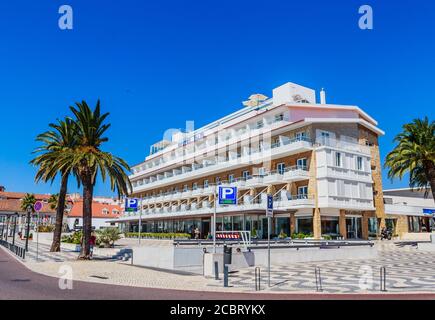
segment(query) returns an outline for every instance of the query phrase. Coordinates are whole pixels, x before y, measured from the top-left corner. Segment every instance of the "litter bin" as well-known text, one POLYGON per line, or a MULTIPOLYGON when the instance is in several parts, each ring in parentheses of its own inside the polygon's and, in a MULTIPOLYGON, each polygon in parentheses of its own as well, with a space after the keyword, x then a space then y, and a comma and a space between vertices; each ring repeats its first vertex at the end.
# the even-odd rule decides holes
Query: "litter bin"
POLYGON ((232 247, 228 247, 227 245, 224 245, 223 249, 224 251, 224 255, 223 253, 224 259, 224 265, 231 264, 232 262, 232 247))

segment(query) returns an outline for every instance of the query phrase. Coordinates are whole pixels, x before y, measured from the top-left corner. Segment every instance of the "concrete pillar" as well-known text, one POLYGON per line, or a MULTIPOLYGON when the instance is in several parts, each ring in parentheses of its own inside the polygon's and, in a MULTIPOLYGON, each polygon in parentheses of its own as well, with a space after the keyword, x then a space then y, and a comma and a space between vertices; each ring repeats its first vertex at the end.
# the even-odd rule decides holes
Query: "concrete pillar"
POLYGON ((321 238, 321 219, 320 210, 319 208, 315 208, 314 210, 313 208, 313 231, 314 237, 317 241, 318 240, 321 238))
POLYGON ((269 194, 273 195, 275 192, 275 187, 273 185, 269 185, 267 188, 267 194, 269 194))
POLYGON ((368 240, 368 220, 369 214, 367 212, 363 212, 362 217, 362 238, 366 240, 368 240))
POLYGON ((339 228, 340 236, 344 238, 342 239, 346 239, 347 237, 346 227, 346 223, 345 210, 340 210, 339 223, 339 228))
POLYGON ((290 236, 295 233, 296 227, 296 222, 295 213, 290 213, 290 233, 289 237, 290 236))

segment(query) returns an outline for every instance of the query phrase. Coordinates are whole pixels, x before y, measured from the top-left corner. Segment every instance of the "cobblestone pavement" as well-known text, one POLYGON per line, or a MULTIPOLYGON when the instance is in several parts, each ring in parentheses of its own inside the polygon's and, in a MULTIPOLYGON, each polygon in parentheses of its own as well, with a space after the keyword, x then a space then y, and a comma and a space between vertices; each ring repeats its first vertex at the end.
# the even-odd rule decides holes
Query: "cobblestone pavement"
MULTIPOLYGON (((390 248, 379 250, 379 258, 370 260, 347 260, 311 263, 296 263, 285 266, 272 266, 271 271, 271 287, 267 288, 268 273, 266 268, 261 268, 261 289, 277 292, 289 291, 294 292, 314 292, 319 288, 316 284, 315 268, 319 266, 323 293, 380 293, 380 268, 385 266, 386 274, 386 290, 391 293, 410 292, 435 292, 435 253, 419 251, 414 247, 407 248, 390 248)), ((256 268, 246 268, 230 275, 230 284, 235 287, 255 290, 254 274, 256 268)))
MULTIPOLYGON (((415 247, 407 246, 400 248, 393 245, 379 249, 379 258, 368 260, 346 260, 311 263, 294 263, 284 266, 273 266, 271 273, 271 287, 267 288, 267 268, 261 268, 261 291, 279 293, 289 292, 305 294, 315 293, 317 288, 315 274, 315 267, 320 268, 323 293, 345 294, 350 293, 380 293, 380 282, 379 275, 381 266, 386 268, 386 288, 388 293, 417 292, 430 292, 435 293, 435 253, 420 251, 415 247)), ((212 291, 255 292, 254 276, 255 268, 246 268, 230 274, 229 282, 230 288, 223 288, 223 279, 216 280, 197 275, 132 266, 129 263, 101 257, 92 261, 77 261, 77 252, 65 250, 60 253, 48 253, 49 246, 42 244, 38 262, 34 258, 34 246, 32 245, 25 264, 30 270, 49 276, 60 277, 60 267, 67 265, 71 267, 74 280, 128 286, 189 290, 212 291)))

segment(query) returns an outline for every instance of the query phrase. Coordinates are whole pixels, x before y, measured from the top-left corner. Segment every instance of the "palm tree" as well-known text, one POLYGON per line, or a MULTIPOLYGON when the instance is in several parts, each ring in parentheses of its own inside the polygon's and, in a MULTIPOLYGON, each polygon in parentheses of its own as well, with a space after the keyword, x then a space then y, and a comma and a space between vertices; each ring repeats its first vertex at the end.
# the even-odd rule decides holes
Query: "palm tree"
MULTIPOLYGON (((36 149, 34 153, 40 153, 37 157, 30 162, 34 165, 39 166, 38 170, 35 177, 36 182, 42 181, 46 182, 51 181, 52 184, 59 172, 61 179, 61 184, 56 206, 56 221, 52 244, 50 250, 52 252, 60 252, 61 237, 65 207, 68 182, 69 177, 71 173, 71 169, 63 155, 67 151, 75 147, 77 141, 75 134, 74 123, 69 117, 64 120, 60 120, 55 124, 52 123, 48 125, 52 130, 43 133, 37 136, 36 140, 42 143, 42 146, 36 149)), ((52 201, 56 200, 53 197, 52 201)))
POLYGON ((51 210, 56 210, 58 208, 58 204, 59 194, 52 194, 48 200, 48 203, 51 210))
POLYGON ((397 177, 402 180, 404 174, 409 173, 410 177, 409 184, 411 188, 425 189, 427 197, 430 188, 435 201, 435 121, 430 122, 426 116, 424 119, 416 119, 410 123, 403 125, 403 131, 395 137, 394 141, 397 142, 397 146, 386 157, 385 167, 389 167, 388 177, 392 179, 397 177))
POLYGON ((31 207, 31 211, 34 212, 34 208, 33 207, 36 201, 34 194, 29 194, 28 192, 22 200, 21 199, 20 209, 25 212, 27 212, 27 208, 30 206, 31 207))
POLYGON ((77 179, 79 186, 83 185, 83 243, 79 259, 90 259, 90 249, 89 242, 92 230, 92 211, 93 193, 97 175, 100 174, 103 182, 109 177, 112 191, 117 191, 119 196, 128 194, 131 189, 131 184, 125 170, 130 171, 128 164, 122 159, 100 149, 102 144, 108 141, 108 138, 103 136, 111 124, 103 124, 109 113, 100 114, 100 103, 99 99, 93 112, 84 100, 75 106, 70 108, 75 117, 74 121, 75 125, 78 145, 73 150, 69 150, 62 155, 65 160, 60 160, 61 163, 65 162, 68 167, 73 170, 77 179))

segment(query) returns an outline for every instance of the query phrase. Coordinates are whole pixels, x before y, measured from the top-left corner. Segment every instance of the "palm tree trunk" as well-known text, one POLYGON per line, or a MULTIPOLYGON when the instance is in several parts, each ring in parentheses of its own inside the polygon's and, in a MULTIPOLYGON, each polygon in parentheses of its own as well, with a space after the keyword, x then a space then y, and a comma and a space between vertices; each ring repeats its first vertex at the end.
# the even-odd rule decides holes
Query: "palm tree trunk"
POLYGON ((427 179, 430 185, 432 194, 435 203, 435 166, 434 162, 428 160, 424 162, 424 166, 427 179))
POLYGON ((56 213, 56 221, 55 228, 53 236, 53 241, 49 252, 60 252, 61 237, 63 224, 63 219, 65 208, 65 202, 67 190, 68 180, 68 174, 64 174, 62 177, 61 186, 58 201, 56 213))
POLYGON ((91 177, 88 173, 83 179, 83 237, 80 255, 79 254, 79 259, 88 260, 90 259, 90 243, 89 243, 92 231, 92 212, 93 190, 93 186, 91 177))

